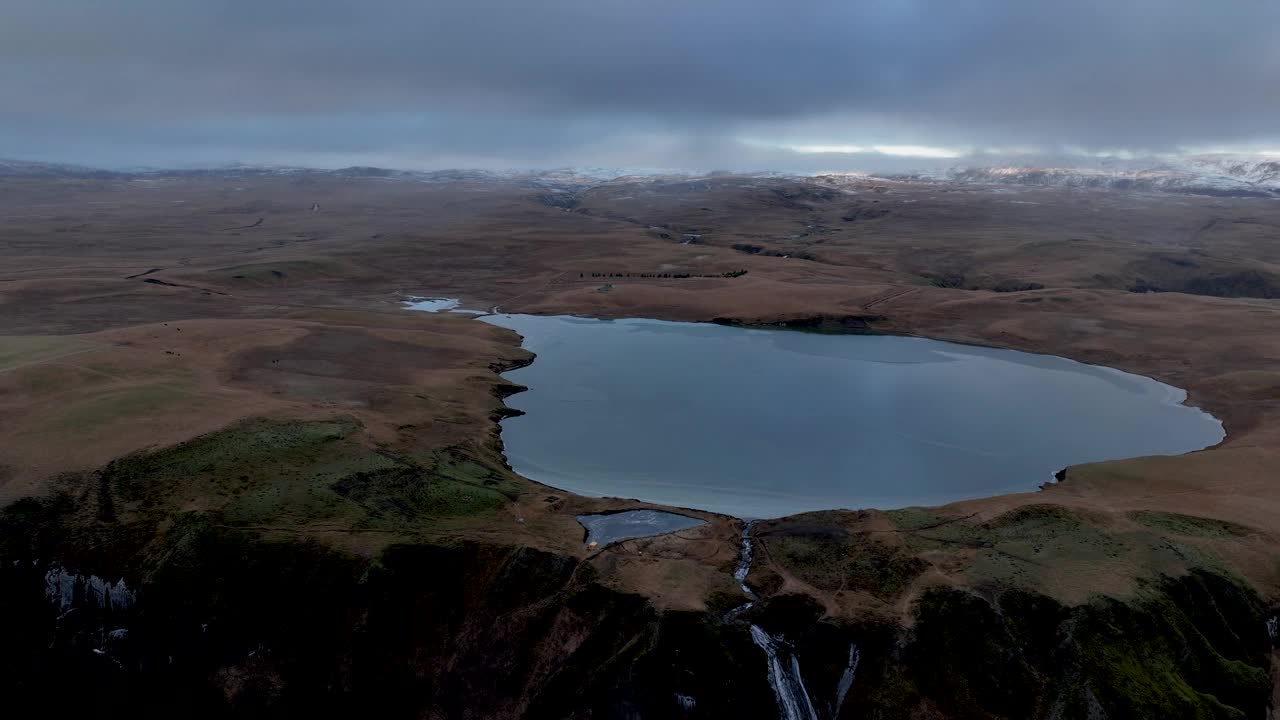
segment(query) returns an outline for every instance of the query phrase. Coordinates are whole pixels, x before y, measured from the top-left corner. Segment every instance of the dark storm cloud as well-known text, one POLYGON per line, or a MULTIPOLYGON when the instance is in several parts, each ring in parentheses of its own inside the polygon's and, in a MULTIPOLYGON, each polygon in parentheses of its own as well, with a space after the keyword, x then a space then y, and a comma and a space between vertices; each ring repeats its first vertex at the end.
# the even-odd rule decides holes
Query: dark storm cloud
POLYGON ((618 163, 655 166, 801 162, 800 157, 761 145, 900 145, 1165 150, 1188 146, 1277 144, 1280 132, 1280 5, 1266 0, 955 1, 565 0, 486 2, 279 0, 123 0, 117 3, 58 0, 7 0, 0 16, 0 154, 117 162, 289 161, 335 163, 371 158, 398 165, 618 163))

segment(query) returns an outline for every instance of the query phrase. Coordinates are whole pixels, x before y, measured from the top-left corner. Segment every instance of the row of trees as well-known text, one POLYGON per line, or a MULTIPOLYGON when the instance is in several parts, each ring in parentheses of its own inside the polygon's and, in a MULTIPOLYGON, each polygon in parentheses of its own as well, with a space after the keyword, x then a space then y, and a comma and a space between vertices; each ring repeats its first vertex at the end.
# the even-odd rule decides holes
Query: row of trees
MULTIPOLYGON (((718 273, 650 273, 594 272, 590 273, 590 278, 622 278, 663 279, 710 278, 734 278, 743 276, 749 272, 745 269, 718 273)), ((580 272, 578 277, 583 278, 588 276, 584 273, 580 272)))

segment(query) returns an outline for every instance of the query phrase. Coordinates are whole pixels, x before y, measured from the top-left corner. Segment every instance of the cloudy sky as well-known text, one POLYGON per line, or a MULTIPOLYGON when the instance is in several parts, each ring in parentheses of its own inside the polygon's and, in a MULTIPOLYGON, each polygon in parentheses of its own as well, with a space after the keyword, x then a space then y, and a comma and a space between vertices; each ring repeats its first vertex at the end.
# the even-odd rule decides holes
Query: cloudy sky
POLYGON ((1280 150, 1280 2, 1269 0, 484 0, 3 0, 0 11, 0 157, 117 166, 247 163, 337 166, 364 164, 411 168, 605 166, 748 169, 852 169, 867 163, 939 162, 973 153, 1147 153, 1280 150))

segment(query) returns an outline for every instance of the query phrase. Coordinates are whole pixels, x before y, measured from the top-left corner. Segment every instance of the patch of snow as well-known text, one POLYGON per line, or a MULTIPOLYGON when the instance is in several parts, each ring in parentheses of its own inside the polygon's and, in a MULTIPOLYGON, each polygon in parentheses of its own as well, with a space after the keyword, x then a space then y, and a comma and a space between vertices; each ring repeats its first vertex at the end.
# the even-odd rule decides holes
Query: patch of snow
MULTIPOLYGON (((1191 155, 1129 159, 1068 157, 1064 158, 1045 158, 1040 163, 1024 160, 1004 165, 998 161, 970 163, 884 175, 884 179, 903 181, 1076 188, 1096 188, 1141 191, 1160 191, 1196 194, 1280 197, 1280 159, 1234 155, 1191 155)), ((834 175, 821 178, 828 183, 840 184, 843 176, 834 175)))

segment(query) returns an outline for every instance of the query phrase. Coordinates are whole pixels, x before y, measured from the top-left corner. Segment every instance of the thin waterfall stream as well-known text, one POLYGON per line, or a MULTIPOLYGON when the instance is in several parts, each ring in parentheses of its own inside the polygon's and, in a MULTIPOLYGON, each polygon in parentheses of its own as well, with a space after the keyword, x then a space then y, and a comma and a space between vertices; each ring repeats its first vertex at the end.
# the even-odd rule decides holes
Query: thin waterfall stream
MULTIPOLYGON (((780 720, 819 720, 819 716, 805 686, 798 657, 792 644, 783 637, 772 635, 757 625, 751 623, 749 627, 753 642, 765 652, 767 659, 768 680, 774 692, 780 712, 780 720)), ((751 535, 756 521, 752 520, 746 523, 741 536, 741 556, 733 575, 750 600, 727 613, 723 619, 730 620, 754 606, 757 596, 746 583, 754 558, 754 545, 751 535)), ((838 717, 853 682, 860 657, 856 643, 850 643, 848 662, 839 682, 831 717, 838 717)))
POLYGON ((734 577, 739 583, 742 590, 749 600, 745 603, 730 610, 723 616, 722 620, 727 622, 753 607, 755 603, 757 596, 746 583, 745 580, 750 571, 753 560, 753 543, 750 535, 755 524, 755 519, 746 523, 742 532, 741 541, 740 561, 734 572, 734 577))
POLYGON ((768 676, 769 682, 774 691, 781 713, 780 720, 818 720, 818 716, 803 682, 798 658, 789 644, 783 638, 772 636, 758 626, 753 624, 749 628, 752 638, 756 645, 765 651, 768 659, 768 676))
POLYGON ((837 687, 836 703, 831 718, 837 718, 853 682, 860 658, 860 653, 855 643, 850 643, 848 662, 837 687))
POLYGON ((756 521, 752 520, 746 523, 742 532, 740 561, 734 572, 734 576, 743 591, 752 601, 737 610, 744 609, 752 605, 756 597, 755 593, 748 587, 745 581, 750 571, 753 560, 754 550, 751 537, 751 533, 756 521))

